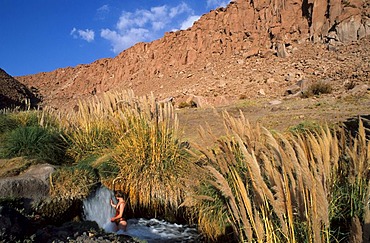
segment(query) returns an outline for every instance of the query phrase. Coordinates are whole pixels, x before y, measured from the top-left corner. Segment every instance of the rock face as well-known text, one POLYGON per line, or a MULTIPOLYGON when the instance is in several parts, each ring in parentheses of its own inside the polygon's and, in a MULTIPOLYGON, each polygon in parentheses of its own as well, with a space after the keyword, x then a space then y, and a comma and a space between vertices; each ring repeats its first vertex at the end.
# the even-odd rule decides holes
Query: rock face
POLYGON ((8 108, 13 107, 19 107, 25 106, 25 100, 29 100, 32 107, 36 106, 40 99, 35 96, 35 94, 30 91, 25 85, 20 83, 20 82, 9 75, 3 70, 0 67, 0 109, 8 108))
MULTIPOLYGON (((204 15, 188 30, 166 33, 163 38, 149 43, 139 43, 121 53, 113 59, 101 59, 87 65, 58 69, 52 72, 44 73, 29 76, 17 77, 21 82, 38 88, 45 98, 44 102, 57 108, 63 104, 73 103, 75 98, 83 98, 99 94, 106 91, 132 88, 136 94, 141 95, 153 92, 163 98, 171 96, 181 99, 190 95, 218 96, 224 94, 223 90, 228 83, 234 81, 229 77, 239 76, 239 81, 248 78, 240 77, 244 74, 240 69, 248 69, 248 58, 256 56, 261 57, 267 57, 276 56, 284 58, 289 56, 291 52, 290 48, 308 41, 312 43, 329 43, 333 45, 359 40, 370 35, 370 10, 368 1, 362 0, 241 0, 232 2, 225 8, 219 8, 204 15), (224 71, 231 66, 238 66, 232 70, 232 75, 224 71), (218 63, 221 68, 217 68, 218 63)), ((229 95, 238 96, 237 91, 229 95)))

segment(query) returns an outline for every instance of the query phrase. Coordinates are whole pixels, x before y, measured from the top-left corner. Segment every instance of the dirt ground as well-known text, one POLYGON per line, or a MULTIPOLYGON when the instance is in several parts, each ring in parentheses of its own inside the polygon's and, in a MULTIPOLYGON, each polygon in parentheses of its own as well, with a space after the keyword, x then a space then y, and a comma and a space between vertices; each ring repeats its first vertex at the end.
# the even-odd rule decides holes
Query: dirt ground
POLYGON ((323 95, 311 98, 297 98, 281 100, 280 104, 271 104, 269 100, 265 98, 250 100, 241 100, 232 105, 222 107, 202 109, 197 108, 193 109, 185 109, 177 110, 181 131, 183 131, 182 138, 192 143, 197 143, 201 145, 211 145, 211 138, 202 138, 199 132, 200 126, 209 128, 215 136, 221 136, 225 134, 222 115, 222 112, 226 111, 234 117, 240 116, 240 111, 244 114, 245 118, 252 124, 259 123, 268 129, 277 131, 283 133, 298 125, 318 125, 326 123, 330 125, 335 124, 340 124, 344 121, 351 118, 370 114, 370 92, 369 91, 364 96, 353 96, 349 95, 345 96, 323 95))

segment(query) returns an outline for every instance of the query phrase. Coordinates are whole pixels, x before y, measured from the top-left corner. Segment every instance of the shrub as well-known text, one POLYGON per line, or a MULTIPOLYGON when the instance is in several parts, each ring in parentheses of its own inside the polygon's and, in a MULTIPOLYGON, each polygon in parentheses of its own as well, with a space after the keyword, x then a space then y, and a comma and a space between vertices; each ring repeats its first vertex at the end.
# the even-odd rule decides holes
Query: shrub
POLYGON ((3 141, 1 145, 1 150, 3 155, 8 158, 22 156, 43 160, 48 161, 54 164, 59 164, 66 159, 65 154, 66 145, 60 134, 58 132, 48 129, 36 126, 30 126, 22 127, 22 126, 4 134, 3 141))
POLYGON ((109 188, 109 187, 114 179, 115 178, 118 176, 119 172, 119 168, 116 163, 113 162, 115 161, 110 160, 99 163, 96 168, 98 172, 100 179, 100 180, 103 184, 109 188))
POLYGON ((89 167, 94 168, 99 178, 101 183, 105 185, 106 187, 110 188, 111 186, 112 181, 118 176, 119 170, 119 169, 113 159, 108 155, 104 155, 100 157, 96 156, 97 155, 93 155, 83 160, 79 161, 78 160, 78 165, 84 167, 89 167))
POLYGON ((82 199, 86 198, 97 185, 99 181, 98 175, 94 169, 90 166, 76 165, 77 166, 68 167, 66 166, 59 169, 52 174, 51 183, 51 196, 55 198, 66 199, 82 199))
POLYGON ((197 105, 194 101, 190 101, 190 103, 186 102, 181 102, 178 106, 179 109, 186 108, 196 108, 197 106, 197 105))
POLYGON ((302 96, 307 98, 313 96, 317 96, 323 94, 328 94, 332 92, 332 87, 330 83, 325 81, 317 81, 319 82, 312 83, 308 88, 303 94, 304 95, 302 96))
POLYGON ((119 94, 106 93, 103 97, 90 101, 79 101, 78 112, 72 111, 68 112, 65 114, 58 114, 60 117, 64 116, 64 118, 60 120, 61 126, 70 145, 68 149, 67 153, 76 160, 81 160, 92 155, 100 155, 104 154, 106 149, 114 147, 117 142, 127 129, 120 123, 120 114, 119 110, 120 104, 131 94, 117 95, 119 94))
POLYGON ((18 126, 17 121, 8 114, 0 114, 0 136, 6 132, 8 132, 14 129, 18 126))
POLYGON ((153 96, 140 100, 135 108, 126 109, 122 109, 122 122, 127 129, 126 132, 112 152, 112 156, 119 169, 119 177, 123 178, 120 188, 130 196, 130 204, 134 207, 140 207, 159 214, 165 214, 170 211, 176 211, 183 199, 186 192, 186 186, 183 180, 188 173, 193 175, 190 171, 192 167, 186 157, 186 149, 182 147, 178 135, 178 121, 171 104, 166 103, 163 107, 155 101, 154 97, 153 96))
POLYGON ((161 104, 155 101, 154 96, 144 97, 136 97, 131 90, 121 93, 107 93, 90 101, 80 101, 78 112, 72 111, 63 115, 61 121, 61 126, 71 145, 67 152, 80 164, 88 164, 98 170, 101 182, 109 188, 111 178, 124 178, 114 185, 118 189, 123 190, 130 198, 130 204, 133 208, 138 207, 156 213, 165 213, 171 210, 176 211, 184 197, 186 186, 183 179, 192 166, 185 157, 186 149, 182 146, 177 135, 178 129, 178 122, 174 113, 173 104, 169 102, 161 104), (98 158, 94 161, 84 160, 93 156, 98 158))
POLYGON ((320 125, 314 122, 310 121, 305 121, 301 122, 295 126, 289 128, 289 130, 291 133, 295 133, 299 134, 300 133, 311 132, 318 131, 316 130, 320 129, 320 125))
POLYGON ((40 124, 40 116, 42 116, 42 113, 38 111, 23 111, 25 112, 20 112, 12 113, 12 116, 13 118, 19 126, 39 126, 40 124))
POLYGON ((239 99, 240 100, 244 100, 248 98, 246 94, 240 94, 239 99))

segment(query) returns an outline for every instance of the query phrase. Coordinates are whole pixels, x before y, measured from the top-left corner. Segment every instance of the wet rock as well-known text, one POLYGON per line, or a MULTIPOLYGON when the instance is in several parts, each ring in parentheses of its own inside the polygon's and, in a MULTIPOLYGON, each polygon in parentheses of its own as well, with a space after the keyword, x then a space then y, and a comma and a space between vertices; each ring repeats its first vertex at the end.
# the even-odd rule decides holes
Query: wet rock
POLYGON ((0 205, 0 239, 4 240, 8 240, 13 242, 19 240, 23 240, 25 236, 30 235, 33 231, 32 227, 30 227, 30 223, 28 219, 16 210, 8 206, 0 205))

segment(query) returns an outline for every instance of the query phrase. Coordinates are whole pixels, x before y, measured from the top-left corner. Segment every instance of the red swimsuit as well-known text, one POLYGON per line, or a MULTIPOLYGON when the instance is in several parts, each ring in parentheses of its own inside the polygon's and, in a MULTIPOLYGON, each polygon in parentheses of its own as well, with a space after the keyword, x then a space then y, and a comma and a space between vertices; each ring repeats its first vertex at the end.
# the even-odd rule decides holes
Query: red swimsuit
MULTIPOLYGON (((123 201, 122 203, 118 203, 116 206, 116 212, 115 217, 117 217, 120 213, 119 207, 122 206, 120 205, 125 203, 123 201)), ((122 217, 120 218, 119 218, 113 221, 118 225, 120 222, 121 221, 127 221, 122 217)))

